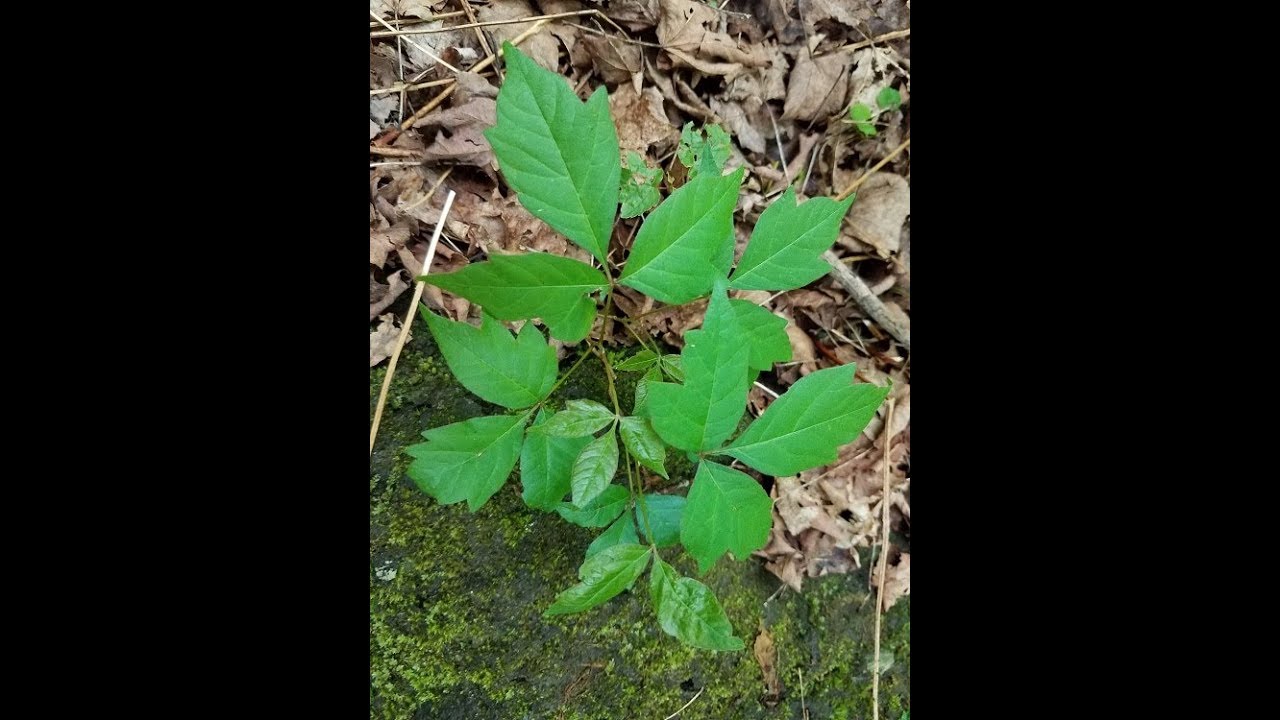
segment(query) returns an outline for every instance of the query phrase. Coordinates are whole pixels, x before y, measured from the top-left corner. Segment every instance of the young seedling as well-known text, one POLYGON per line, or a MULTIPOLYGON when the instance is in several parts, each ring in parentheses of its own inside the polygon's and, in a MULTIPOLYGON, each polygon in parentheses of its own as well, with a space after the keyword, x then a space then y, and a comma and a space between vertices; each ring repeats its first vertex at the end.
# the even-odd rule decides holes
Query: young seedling
POLYGON ((744 646, 712 592, 699 580, 681 576, 668 561, 683 548, 704 574, 725 552, 743 560, 766 544, 771 526, 771 500, 755 478, 728 465, 734 460, 767 475, 790 475, 835 461, 838 448, 856 438, 885 398, 889 388, 853 383, 853 364, 815 371, 794 384, 739 434, 749 388, 759 373, 792 357, 783 319, 752 303, 729 297, 729 290, 785 291, 806 285, 828 272, 821 253, 831 246, 851 202, 817 198, 800 203, 791 187, 761 214, 741 259, 734 265, 733 215, 745 169, 725 174, 729 137, 715 125, 699 133, 686 126, 678 155, 689 179, 657 206, 660 174, 632 153, 623 167, 604 87, 582 103, 564 78, 540 67, 508 43, 504 47, 508 73, 497 99, 497 124, 486 132, 507 182, 526 209, 590 253, 602 267, 548 254, 496 255, 452 273, 422 278, 483 308, 480 327, 436 316, 423 306, 421 312, 454 375, 470 392, 511 411, 425 430, 425 441, 405 450, 414 459, 407 473, 423 491, 443 504, 466 502, 473 513, 503 486, 518 462, 525 504, 584 527, 603 529, 587 550, 577 583, 560 593, 545 615, 576 613, 594 608, 632 587, 648 568, 650 598, 662 630, 697 648, 740 651, 744 646), (601 304, 611 316, 614 290, 621 284, 673 305, 710 297, 702 328, 687 332, 679 355, 664 354, 637 333, 646 348, 616 364, 617 370, 643 372, 629 414, 618 403, 613 367, 605 363, 611 405, 575 399, 557 413, 546 405, 549 397, 586 356, 560 376, 554 350, 532 321, 513 334, 500 322, 539 319, 553 337, 569 344, 587 339, 588 349, 605 360, 602 346, 589 336, 601 304), (669 448, 687 453, 698 465, 686 496, 644 491, 640 466, 666 479, 669 448), (621 197, 624 217, 649 211, 616 278, 610 270, 609 249, 621 197))
POLYGON ((878 92, 876 102, 880 109, 877 113, 864 103, 856 103, 850 106, 849 111, 850 121, 865 135, 869 137, 877 134, 874 121, 881 113, 896 110, 901 106, 901 97, 899 91, 887 85, 878 92))

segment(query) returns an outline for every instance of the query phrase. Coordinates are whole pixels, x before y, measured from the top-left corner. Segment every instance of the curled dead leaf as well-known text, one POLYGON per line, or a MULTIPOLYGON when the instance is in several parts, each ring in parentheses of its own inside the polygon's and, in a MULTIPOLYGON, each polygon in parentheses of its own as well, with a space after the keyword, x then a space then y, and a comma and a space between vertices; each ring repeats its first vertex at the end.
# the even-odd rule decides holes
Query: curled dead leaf
POLYGON ((691 67, 711 75, 734 75, 742 71, 743 67, 763 67, 769 63, 769 55, 763 46, 740 44, 730 35, 710 29, 719 26, 719 16, 715 9, 695 0, 665 0, 661 5, 657 34, 664 49, 675 61, 677 66, 691 67))
POLYGON ((397 299, 410 285, 404 278, 400 270, 388 276, 388 285, 376 281, 371 271, 370 280, 370 318, 371 322, 397 299))
POLYGON ((758 634, 753 645, 753 653, 761 669, 766 690, 763 700, 766 704, 772 705, 779 699, 781 692, 781 685, 778 677, 777 666, 777 650, 771 635, 761 619, 758 634))
MULTIPOLYGON (((370 332, 370 368, 374 366, 391 355, 397 342, 401 329, 393 313, 386 313, 378 317, 379 324, 370 332)), ((412 337, 412 331, 410 331, 409 339, 412 337)))

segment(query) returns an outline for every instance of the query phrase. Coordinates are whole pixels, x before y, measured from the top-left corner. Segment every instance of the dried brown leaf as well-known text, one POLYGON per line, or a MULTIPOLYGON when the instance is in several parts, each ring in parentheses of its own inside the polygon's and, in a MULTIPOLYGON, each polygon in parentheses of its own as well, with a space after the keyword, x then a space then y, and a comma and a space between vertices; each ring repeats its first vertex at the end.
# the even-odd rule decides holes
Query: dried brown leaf
POLYGON ((910 212, 910 186, 902 176, 890 173, 878 172, 869 177, 857 191, 857 197, 848 216, 848 225, 854 238, 871 246, 883 257, 888 257, 899 250, 899 240, 903 225, 910 212))
MULTIPOLYGON (((554 72, 558 72, 560 42, 545 26, 522 42, 519 49, 541 66, 554 72)), ((527 0, 503 0, 476 9, 477 16, 480 21, 507 20, 527 18, 541 14, 527 0)), ((512 40, 530 27, 526 24, 492 25, 484 29, 489 32, 500 47, 503 42, 512 40)))
MULTIPOLYGON (((896 565, 890 565, 886 567, 884 595, 884 610, 888 612, 899 599, 910 594, 910 553, 902 552, 896 565)), ((878 577, 878 572, 872 582, 879 588, 878 577)))
POLYGON ((490 83, 488 79, 475 72, 464 72, 457 75, 456 90, 453 96, 455 106, 465 105, 475 98, 496 98, 499 89, 490 83))
POLYGON ((801 53, 791 74, 782 118, 810 121, 823 120, 844 110, 847 91, 846 73, 850 65, 850 57, 845 53, 836 53, 813 58, 807 54, 801 53))
MULTIPOLYGON (((633 31, 643 30, 654 27, 659 21, 659 0, 612 0, 603 10, 606 16, 633 31)), ((599 0, 592 0, 593 4, 599 5, 599 0)))
POLYGON ((423 151, 424 158, 430 162, 448 161, 481 167, 493 167, 494 159, 492 149, 482 132, 496 123, 496 103, 494 99, 483 97, 473 97, 466 104, 433 113, 418 121, 421 127, 437 126, 444 128, 437 133, 434 142, 423 151))
POLYGON ((719 15, 715 9, 694 0, 667 0, 661 4, 657 35, 665 50, 675 61, 675 65, 692 67, 710 75, 736 75, 745 67, 763 67, 769 64, 769 54, 763 46, 739 43, 730 35, 711 29, 719 26, 719 15))
POLYGON ((604 81, 609 84, 638 83, 642 76, 643 64, 640 46, 597 35, 587 35, 581 38, 581 42, 589 49, 594 67, 604 81))
MULTIPOLYGON (((374 366, 391 355, 398 340, 400 328, 393 313, 387 313, 378 317, 379 323, 370 333, 370 368, 374 366)), ((411 330, 408 339, 412 338, 411 330)))
POLYGON ((411 233, 411 227, 406 223, 401 223, 385 230, 376 231, 370 230, 370 265, 377 267, 381 267, 385 265, 388 254, 394 252, 397 246, 403 246, 409 238, 411 233))
POLYGON ((764 699, 766 703, 776 702, 781 692, 781 686, 779 681, 776 661, 777 657, 777 650, 771 635, 765 627, 762 619, 760 623, 760 631, 753 645, 754 655, 761 669, 766 689, 766 695, 764 699))
MULTIPOLYGON (((722 101, 714 97, 709 100, 710 107, 720 118, 741 147, 763 155, 766 151, 766 144, 765 135, 749 117, 742 103, 731 101, 722 101)), ((761 107, 757 100, 756 107, 761 107)))
POLYGON ((388 276, 388 284, 378 283, 371 272, 370 277, 370 318, 371 322, 397 299, 411 285, 404 279, 402 271, 398 271, 388 276))
POLYGON ((429 18, 438 12, 433 10, 432 5, 440 6, 439 0, 370 0, 370 11, 389 19, 395 17, 398 12, 399 17, 406 17, 429 18))
POLYGON ((679 131, 671 125, 664 111, 662 94, 655 88, 647 88, 641 93, 637 93, 632 84, 621 85, 609 98, 610 113, 617 128, 620 149, 624 151, 633 150, 645 156, 650 146, 655 146, 658 154, 664 153, 678 141, 679 131))

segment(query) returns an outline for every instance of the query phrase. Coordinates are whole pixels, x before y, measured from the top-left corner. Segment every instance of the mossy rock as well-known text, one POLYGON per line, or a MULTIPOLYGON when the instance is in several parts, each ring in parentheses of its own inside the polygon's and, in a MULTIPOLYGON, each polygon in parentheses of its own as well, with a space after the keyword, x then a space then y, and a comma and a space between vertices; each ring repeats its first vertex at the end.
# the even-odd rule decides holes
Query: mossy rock
MULTIPOLYGON (((701 579, 716 593, 747 650, 725 654, 691 649, 659 630, 643 578, 634 590, 584 614, 543 619, 542 612, 560 591, 574 584, 586 547, 598 532, 566 524, 558 516, 529 509, 521 501, 518 474, 475 515, 463 505, 441 506, 419 491, 404 474, 409 461, 402 449, 420 440, 422 430, 502 410, 469 394, 453 378, 425 328, 420 328, 399 361, 370 467, 370 717, 379 718, 507 719, 521 718, 662 720, 703 692, 679 717, 683 719, 802 719, 802 704, 813 720, 870 718, 874 604, 865 573, 808 579, 803 594, 783 590, 757 559, 721 560, 701 579), (779 698, 766 697, 766 686, 751 648, 762 624, 773 636, 782 691, 779 698)), ((909 709, 909 599, 902 600, 883 620, 881 647, 895 659, 880 681, 881 718, 897 720, 909 709)), ((555 402, 589 397, 609 405, 600 362, 590 357, 557 394, 555 402)), ((694 563, 672 549, 663 553, 682 573, 696 577, 694 563)), ((370 417, 385 373, 385 364, 371 371, 370 417)), ((670 454, 673 482, 688 481, 690 469, 670 454)), ((630 408, 630 381, 619 388, 621 406, 630 408)))

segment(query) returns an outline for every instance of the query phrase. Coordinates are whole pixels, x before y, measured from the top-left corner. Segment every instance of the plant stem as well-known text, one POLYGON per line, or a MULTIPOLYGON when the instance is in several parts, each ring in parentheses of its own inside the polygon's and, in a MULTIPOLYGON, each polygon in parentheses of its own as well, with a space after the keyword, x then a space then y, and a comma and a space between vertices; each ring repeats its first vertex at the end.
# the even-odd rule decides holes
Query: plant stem
POLYGON ((627 319, 623 318, 617 318, 623 325, 637 340, 645 348, 653 350, 656 354, 661 355, 656 343, 650 337, 647 342, 645 338, 635 330, 627 319))
POLYGON ((628 453, 626 460, 626 468, 628 476, 629 487, 640 511, 641 518, 646 537, 655 554, 658 553, 651 527, 647 510, 647 505, 644 497, 643 488, 636 489, 637 483, 633 481, 632 472, 632 459, 628 453))
POLYGON ((546 403, 550 398, 567 380, 590 354, 585 352, 580 355, 578 359, 571 367, 556 383, 548 393, 547 398, 538 403, 539 406, 546 403))

